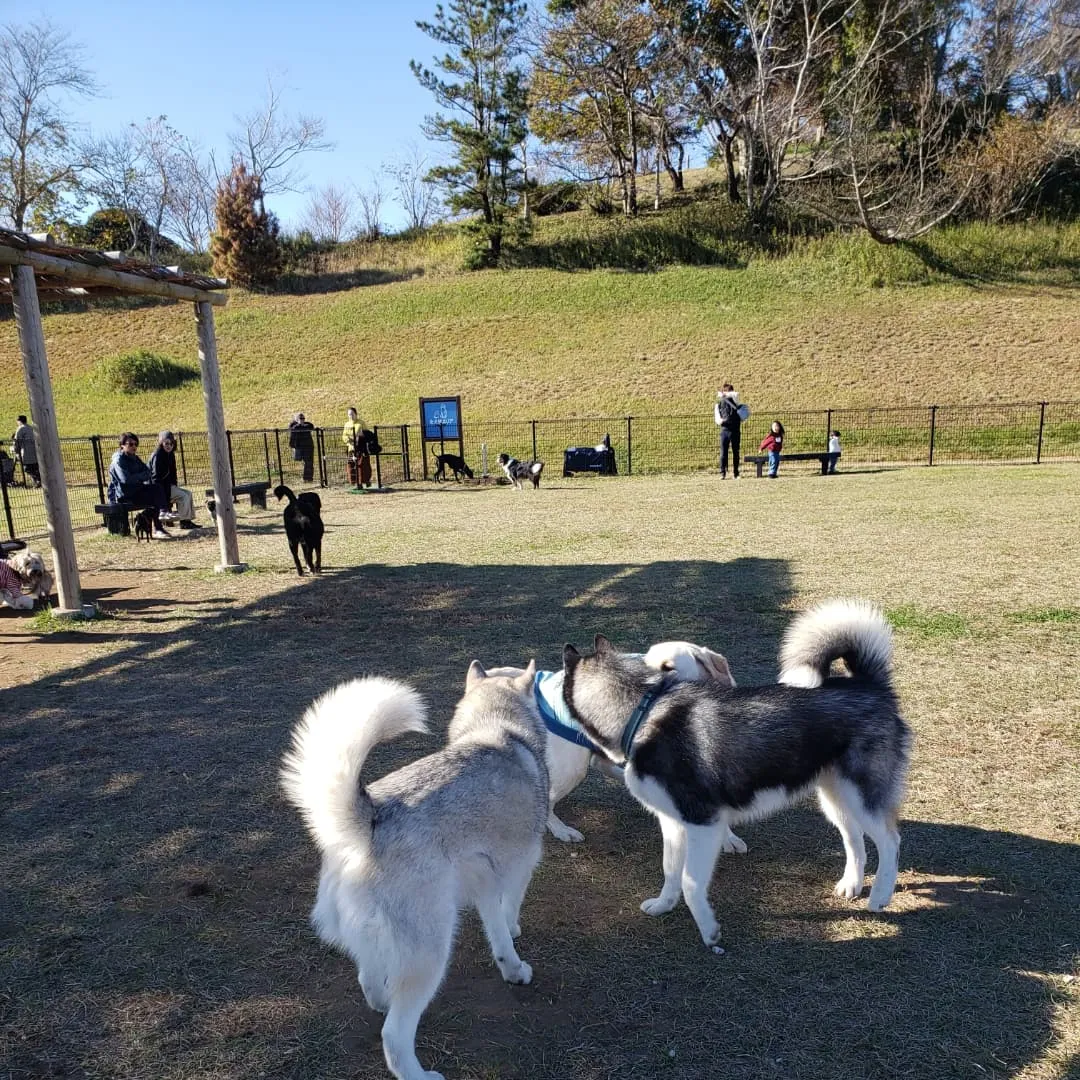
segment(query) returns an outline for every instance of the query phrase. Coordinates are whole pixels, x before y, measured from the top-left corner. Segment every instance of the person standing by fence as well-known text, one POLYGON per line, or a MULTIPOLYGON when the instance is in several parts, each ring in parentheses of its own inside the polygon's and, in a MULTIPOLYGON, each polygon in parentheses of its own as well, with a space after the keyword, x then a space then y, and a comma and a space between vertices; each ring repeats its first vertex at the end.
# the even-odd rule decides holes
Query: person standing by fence
POLYGON ((366 434, 367 428, 365 422, 359 418, 357 411, 353 406, 347 410, 347 419, 343 429, 342 438, 347 454, 349 479, 354 487, 370 487, 372 472, 366 434))
POLYGON ((785 434, 783 425, 778 419, 772 422, 770 432, 760 444, 760 449, 768 452, 768 478, 777 478, 782 446, 785 434))
POLYGON ((842 452, 840 434, 839 430, 831 430, 828 442, 828 449, 829 459, 827 469, 827 473, 831 475, 836 474, 836 467, 842 452))
POLYGON ((297 412, 289 426, 289 445, 294 460, 303 463, 303 482, 309 482, 313 480, 314 441, 312 433, 314 429, 314 424, 306 420, 303 412, 297 412))
POLYGON ((720 430, 720 471, 721 479, 726 478, 728 463, 729 449, 732 455, 733 477, 738 478, 740 469, 741 417, 738 394, 730 383, 725 383, 717 396, 717 401, 714 407, 714 419, 720 430))
POLYGON ((41 482, 36 449, 36 436, 33 427, 29 425, 25 415, 18 415, 17 420, 17 427, 12 438, 12 449, 13 457, 21 463, 25 475, 32 479, 35 487, 41 487, 41 482))

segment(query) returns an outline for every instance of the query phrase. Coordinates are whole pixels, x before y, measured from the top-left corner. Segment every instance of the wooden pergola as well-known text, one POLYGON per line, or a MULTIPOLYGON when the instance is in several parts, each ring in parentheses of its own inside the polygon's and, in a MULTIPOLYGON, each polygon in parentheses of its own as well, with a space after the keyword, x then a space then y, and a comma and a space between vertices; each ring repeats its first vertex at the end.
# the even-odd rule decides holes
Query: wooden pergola
POLYGON ((0 228, 0 303, 13 303, 25 378, 37 440, 38 460, 60 604, 57 614, 83 614, 83 603, 40 309, 40 301, 89 300, 99 297, 150 296, 194 303, 221 561, 218 570, 243 570, 239 557, 230 467, 212 308, 227 303, 226 281, 144 263, 96 250, 58 246, 53 241, 0 228))

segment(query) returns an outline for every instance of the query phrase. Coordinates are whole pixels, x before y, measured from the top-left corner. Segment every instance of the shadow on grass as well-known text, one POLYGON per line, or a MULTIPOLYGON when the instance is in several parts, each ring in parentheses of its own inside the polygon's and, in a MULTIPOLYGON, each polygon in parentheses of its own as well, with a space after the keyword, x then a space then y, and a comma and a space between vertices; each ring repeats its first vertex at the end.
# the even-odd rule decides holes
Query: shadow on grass
MULTIPOLYGON (((549 567, 432 565, 349 568, 156 637, 151 660, 145 643, 125 643, 28 686, 1 691, 5 814, 0 919, 6 973, 2 1030, 20 1035, 0 1041, 0 1073, 15 1078, 99 1075, 172 1079, 198 1072, 238 1080, 384 1075, 377 1017, 364 1008, 349 962, 319 946, 305 923, 317 876, 317 856, 275 783, 289 728, 312 698, 343 679, 370 672, 406 678, 426 694, 440 734, 460 693, 469 660, 557 666, 563 641, 587 642, 599 630, 627 649, 670 638, 695 639, 725 652, 740 683, 771 680, 792 585, 782 560, 549 567)), ((744 832, 752 854, 722 860, 713 893, 730 952, 719 959, 704 950, 685 907, 654 921, 636 909, 661 881, 658 829, 616 784, 592 778, 561 810, 588 838, 576 848, 550 842, 525 906, 522 954, 537 970, 532 986, 510 988, 499 980, 474 922, 467 919, 447 984, 422 1021, 420 1058, 453 1077, 563 1078, 628 1077, 865 1077, 1009 1075, 1039 1056, 1053 1037, 1051 992, 1038 975, 1069 971, 1077 938, 1071 899, 1080 870, 1078 848, 1004 833, 919 822, 904 825, 902 892, 893 911, 877 917, 830 897, 843 860, 839 839, 817 814, 797 810, 744 832)), ((365 773, 373 778, 440 745, 440 735, 379 747, 365 773)))
POLYGON ((1056 252, 1050 264, 1031 268, 1019 267, 1000 257, 973 257, 966 261, 953 257, 946 257, 925 240, 900 241, 898 246, 912 254, 930 270, 937 274, 971 285, 988 284, 1039 284, 1039 274, 1045 275, 1046 284, 1067 288, 1080 284, 1080 259, 1069 257, 1056 252), (1063 282, 1060 276, 1062 272, 1069 274, 1073 281, 1063 282))
POLYGON ((393 270, 370 268, 339 272, 321 272, 304 274, 294 273, 284 274, 274 285, 272 292, 293 295, 301 295, 331 293, 375 285, 382 285, 412 280, 423 275, 425 271, 421 265, 393 270))

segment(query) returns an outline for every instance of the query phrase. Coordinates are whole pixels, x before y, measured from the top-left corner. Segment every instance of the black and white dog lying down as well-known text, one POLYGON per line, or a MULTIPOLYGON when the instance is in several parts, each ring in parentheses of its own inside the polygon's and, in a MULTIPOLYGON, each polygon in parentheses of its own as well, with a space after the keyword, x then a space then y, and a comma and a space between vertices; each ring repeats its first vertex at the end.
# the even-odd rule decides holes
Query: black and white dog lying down
POLYGON ((864 833, 872 837, 879 860, 868 905, 873 912, 884 908, 893 896, 898 870, 898 817, 908 765, 911 733, 900 712, 891 677, 892 631, 879 611, 865 602, 836 600, 822 604, 799 617, 788 629, 780 653, 781 680, 775 685, 728 688, 716 682, 681 683, 616 650, 604 636, 596 636, 593 653, 582 654, 570 644, 565 647, 563 692, 568 710, 613 763, 624 765, 627 789, 660 820, 664 843, 664 886, 659 896, 640 905, 648 915, 671 911, 682 893, 706 944, 718 950, 719 928, 708 900, 708 888, 718 853, 733 823, 768 815, 815 789, 823 812, 841 833, 846 855, 846 868, 834 891, 852 900, 862 893, 866 856, 864 833), (831 665, 842 659, 849 676, 832 677, 831 665))
POLYGON ((535 460, 522 462, 505 453, 500 453, 498 459, 507 477, 517 490, 522 490, 522 480, 530 480, 534 489, 539 487, 541 474, 544 467, 544 462, 535 460))
POLYGON ((289 546, 298 574, 303 577, 303 570, 297 550, 302 549, 305 560, 312 573, 321 573, 321 545, 325 529, 321 516, 321 500, 315 492, 302 492, 298 497, 288 486, 280 485, 273 490, 278 501, 285 496, 289 500, 282 516, 289 546))

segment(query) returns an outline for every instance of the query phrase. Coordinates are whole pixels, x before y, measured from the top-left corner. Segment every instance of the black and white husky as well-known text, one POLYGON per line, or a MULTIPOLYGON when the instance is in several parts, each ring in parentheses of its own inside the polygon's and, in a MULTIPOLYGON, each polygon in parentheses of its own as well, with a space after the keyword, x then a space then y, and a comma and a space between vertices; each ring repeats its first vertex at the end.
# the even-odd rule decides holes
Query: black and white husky
POLYGON ((880 611, 861 601, 830 601, 802 615, 789 627, 780 652, 781 675, 778 685, 726 688, 715 683, 677 683, 640 661, 617 652, 606 637, 596 636, 593 653, 582 655, 571 645, 564 647, 564 697, 569 710, 611 761, 624 765, 629 791, 660 820, 664 842, 664 886, 659 896, 640 905, 650 916, 668 912, 683 894, 706 945, 715 947, 720 933, 707 894, 718 851, 732 823, 767 815, 815 789, 825 816, 841 831, 847 864, 835 892, 852 900, 862 893, 866 855, 864 834, 869 834, 878 851, 878 868, 868 900, 871 911, 885 908, 894 893, 898 867, 897 818, 906 775, 911 737, 891 683, 892 634, 880 611), (850 677, 831 677, 831 665, 842 659, 850 677))
POLYGON ((530 480, 534 488, 539 488, 541 474, 544 467, 544 462, 535 460, 522 462, 505 453, 500 453, 498 459, 503 471, 516 489, 522 490, 522 480, 530 480))

